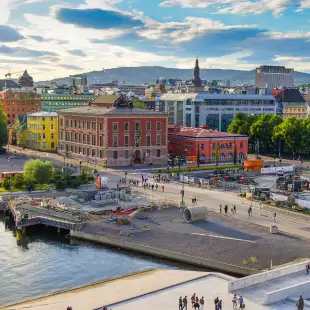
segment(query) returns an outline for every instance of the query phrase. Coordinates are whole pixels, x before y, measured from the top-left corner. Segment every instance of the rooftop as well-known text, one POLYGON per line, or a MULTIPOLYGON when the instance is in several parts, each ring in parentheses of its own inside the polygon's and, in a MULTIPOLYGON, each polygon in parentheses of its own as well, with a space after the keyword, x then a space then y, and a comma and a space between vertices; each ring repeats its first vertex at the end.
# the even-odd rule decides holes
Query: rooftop
POLYGON ((276 95, 275 99, 279 102, 305 102, 305 99, 297 88, 285 88, 287 89, 283 89, 280 93, 276 95))
POLYGON ((197 94, 197 96, 192 100, 195 101, 203 101, 208 99, 223 100, 270 100, 274 101, 275 100, 273 96, 269 95, 254 95, 234 94, 221 94, 205 92, 201 92, 197 94))
POLYGON ((161 100, 174 101, 183 100, 194 99, 197 95, 197 93, 166 93, 161 96, 161 100))
POLYGON ((122 97, 119 95, 105 95, 99 94, 92 102, 91 100, 91 105, 113 105, 122 97))
POLYGON ((183 127, 181 126, 175 126, 171 128, 169 128, 169 135, 179 136, 191 138, 205 138, 218 137, 222 138, 227 137, 247 137, 244 135, 236 134, 225 132, 220 132, 215 130, 202 128, 183 127))
POLYGON ((17 83, 12 80, 2 79, 0 79, 0 88, 21 88, 21 86, 17 83))
POLYGON ((28 116, 43 117, 56 117, 59 115, 55 112, 35 112, 33 113, 29 113, 28 116))

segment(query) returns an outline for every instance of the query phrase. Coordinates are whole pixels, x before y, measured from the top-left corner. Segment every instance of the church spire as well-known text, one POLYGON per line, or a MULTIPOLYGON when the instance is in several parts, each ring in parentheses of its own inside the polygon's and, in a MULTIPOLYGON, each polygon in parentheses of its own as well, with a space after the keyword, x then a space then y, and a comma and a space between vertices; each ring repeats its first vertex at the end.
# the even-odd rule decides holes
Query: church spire
POLYGON ((198 57, 198 52, 197 50, 197 55, 194 71, 194 81, 193 79, 194 86, 199 87, 203 86, 202 85, 202 82, 200 76, 199 60, 198 57))

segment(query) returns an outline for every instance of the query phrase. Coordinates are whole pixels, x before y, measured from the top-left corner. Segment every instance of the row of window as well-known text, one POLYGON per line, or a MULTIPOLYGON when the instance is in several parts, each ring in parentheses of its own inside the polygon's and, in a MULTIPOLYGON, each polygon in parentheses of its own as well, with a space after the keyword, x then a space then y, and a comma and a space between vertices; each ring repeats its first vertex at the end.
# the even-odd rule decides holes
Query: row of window
MULTIPOLYGON (((112 124, 113 132, 118 132, 119 128, 119 123, 117 122, 113 122, 112 124)), ((141 129, 141 125, 140 121, 135 121, 135 129, 136 131, 140 131, 141 129)), ((150 121, 147 121, 145 127, 146 131, 150 131, 152 130, 152 126, 150 121)), ((162 123, 161 121, 157 121, 156 124, 156 129, 157 131, 161 131, 162 129, 162 123)), ((129 122, 125 122, 124 125, 124 131, 129 131, 130 129, 130 127, 129 122)))
MULTIPOLYGON (((218 146, 218 148, 222 148, 223 150, 223 148, 232 149, 233 146, 232 143, 225 143, 219 144, 213 143, 212 146, 213 149, 217 148, 215 147, 218 146)), ((243 148, 244 146, 244 142, 240 142, 240 148, 243 148)), ((204 149, 204 144, 201 144, 201 149, 204 149)))
POLYGON ((28 116, 28 120, 32 120, 37 121, 37 120, 42 121, 54 121, 55 117, 50 117, 34 116, 28 116))
MULTIPOLYGON (((87 121, 69 120, 66 119, 65 122, 65 127, 78 128, 82 129, 86 129, 91 130, 89 129, 96 130, 96 122, 94 121, 91 122, 87 121)), ((99 124, 99 129, 101 130, 103 129, 103 125, 101 121, 99 124)), ((63 126, 63 119, 60 120, 60 125, 63 126)))
MULTIPOLYGON (((42 142, 41 147, 43 149, 49 148, 48 145, 50 145, 50 149, 54 149, 55 147, 55 142, 51 142, 50 144, 45 143, 47 142, 42 142)), ((39 148, 40 144, 41 143, 35 142, 32 140, 28 141, 30 140, 27 140, 26 143, 27 146, 30 146, 37 145, 39 148)))
MULTIPOLYGON (((29 137, 35 139, 40 140, 41 138, 41 134, 37 133, 29 132, 29 137)), ((52 134, 50 134, 50 138, 52 141, 55 137, 55 136, 52 132, 52 134)), ((44 132, 42 135, 42 139, 46 139, 46 135, 47 136, 44 132)))
POLYGON ((46 101, 41 103, 43 104, 41 105, 46 105, 63 106, 84 106, 88 105, 88 102, 60 102, 46 101))
MULTIPOLYGON (((38 124, 28 124, 28 128, 33 129, 40 130, 42 127, 42 130, 46 130, 46 128, 47 128, 45 124, 42 125, 38 124)), ((54 124, 51 124, 50 126, 50 130, 53 131, 54 129, 54 124)))
POLYGON ((57 96, 53 97, 49 97, 43 96, 42 95, 41 100, 71 100, 82 100, 89 101, 93 98, 92 97, 86 96, 81 96, 79 95, 74 97, 70 96, 60 97, 57 96))

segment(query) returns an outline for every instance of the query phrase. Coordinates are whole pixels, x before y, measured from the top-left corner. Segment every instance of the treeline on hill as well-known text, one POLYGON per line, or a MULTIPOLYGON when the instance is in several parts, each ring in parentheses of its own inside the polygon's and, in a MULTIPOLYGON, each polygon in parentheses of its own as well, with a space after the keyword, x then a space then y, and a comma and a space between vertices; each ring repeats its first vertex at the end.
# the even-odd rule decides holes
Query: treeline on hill
POLYGON ((262 154, 269 154, 273 156, 277 156, 280 146, 281 154, 283 153, 295 156, 302 155, 308 156, 310 153, 310 119, 298 119, 294 117, 290 117, 284 120, 280 116, 268 114, 258 115, 246 115, 242 113, 238 113, 233 121, 228 128, 228 131, 234 133, 243 134, 249 136, 249 145, 253 147, 248 150, 262 154))

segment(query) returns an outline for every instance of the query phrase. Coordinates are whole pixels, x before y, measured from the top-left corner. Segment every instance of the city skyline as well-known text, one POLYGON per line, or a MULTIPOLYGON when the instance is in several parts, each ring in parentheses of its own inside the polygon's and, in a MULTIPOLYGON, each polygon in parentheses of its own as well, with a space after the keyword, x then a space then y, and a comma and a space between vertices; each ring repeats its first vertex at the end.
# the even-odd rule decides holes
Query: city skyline
POLYGON ((201 68, 211 68, 251 70, 262 64, 271 65, 283 65, 304 72, 310 72, 310 58, 307 54, 310 46, 309 18, 310 0, 259 0, 255 1, 211 0, 69 0, 65 2, 60 0, 2 0, 0 6, 0 74, 2 79, 9 70, 14 73, 11 78, 18 78, 24 69, 28 69, 35 80, 49 80, 59 77, 106 68, 129 66, 160 66, 180 68, 192 68, 198 49, 201 68))

